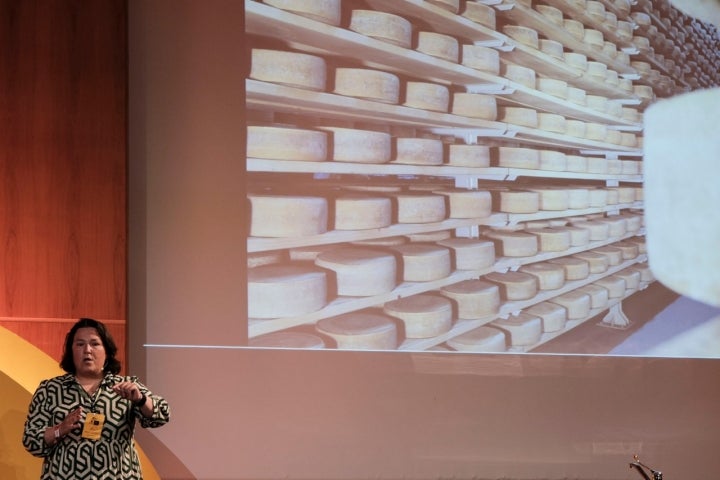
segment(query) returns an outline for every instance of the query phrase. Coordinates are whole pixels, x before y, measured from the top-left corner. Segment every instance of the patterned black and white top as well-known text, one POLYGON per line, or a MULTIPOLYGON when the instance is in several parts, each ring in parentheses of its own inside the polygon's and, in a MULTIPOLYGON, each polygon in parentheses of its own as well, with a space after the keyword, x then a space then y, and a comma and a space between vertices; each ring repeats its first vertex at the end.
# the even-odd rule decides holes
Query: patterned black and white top
POLYGON ((72 373, 41 381, 32 398, 24 428, 23 445, 33 456, 44 457, 41 480, 71 479, 76 480, 92 479, 97 480, 140 480, 142 476, 139 460, 134 444, 133 435, 137 419, 143 428, 160 427, 170 420, 170 408, 165 399, 152 393, 133 376, 106 374, 95 394, 91 396, 79 385, 72 373), (101 438, 96 440, 81 437, 82 428, 77 428, 62 438, 52 448, 44 442, 44 433, 47 428, 58 424, 77 406, 83 406, 83 422, 88 411, 105 415, 101 438), (112 386, 122 381, 132 381, 138 384, 139 390, 153 400, 154 410, 151 417, 145 418, 132 402, 122 398, 112 390, 112 386))

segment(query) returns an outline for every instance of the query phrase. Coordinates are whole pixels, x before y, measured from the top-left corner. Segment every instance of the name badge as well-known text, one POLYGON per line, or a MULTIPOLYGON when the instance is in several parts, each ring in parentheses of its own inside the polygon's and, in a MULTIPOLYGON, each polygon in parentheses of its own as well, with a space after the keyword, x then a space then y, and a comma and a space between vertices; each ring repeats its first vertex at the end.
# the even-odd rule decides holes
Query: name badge
POLYGON ((84 425, 81 436, 88 439, 95 440, 100 439, 105 419, 105 415, 97 413, 88 413, 85 420, 84 425))

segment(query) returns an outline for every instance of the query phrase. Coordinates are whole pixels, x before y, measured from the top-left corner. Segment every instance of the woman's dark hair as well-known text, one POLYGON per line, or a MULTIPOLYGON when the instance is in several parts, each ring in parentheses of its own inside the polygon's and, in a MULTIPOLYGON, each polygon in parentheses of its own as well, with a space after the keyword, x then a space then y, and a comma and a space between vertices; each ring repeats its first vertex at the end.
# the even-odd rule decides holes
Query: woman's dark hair
POLYGON ((109 373, 116 374, 120 372, 121 364, 119 360, 115 357, 117 353, 117 347, 110 333, 102 322, 89 318, 80 318, 73 326, 66 335, 63 355, 59 366, 67 373, 76 374, 76 367, 73 360, 73 355, 72 348, 75 334, 79 328, 94 328, 97 332, 103 344, 106 355, 106 361, 103 369, 104 373, 109 373))

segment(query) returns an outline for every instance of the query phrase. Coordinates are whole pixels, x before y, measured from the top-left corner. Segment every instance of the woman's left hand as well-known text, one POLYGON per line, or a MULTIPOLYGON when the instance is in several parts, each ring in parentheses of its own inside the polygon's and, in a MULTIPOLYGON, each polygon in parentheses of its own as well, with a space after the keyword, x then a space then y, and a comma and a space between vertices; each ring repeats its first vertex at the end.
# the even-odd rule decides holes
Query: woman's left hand
POLYGON ((133 382, 129 381, 125 381, 114 385, 112 388, 114 392, 118 394, 121 397, 130 401, 134 403, 138 401, 142 398, 142 394, 137 384, 133 382))

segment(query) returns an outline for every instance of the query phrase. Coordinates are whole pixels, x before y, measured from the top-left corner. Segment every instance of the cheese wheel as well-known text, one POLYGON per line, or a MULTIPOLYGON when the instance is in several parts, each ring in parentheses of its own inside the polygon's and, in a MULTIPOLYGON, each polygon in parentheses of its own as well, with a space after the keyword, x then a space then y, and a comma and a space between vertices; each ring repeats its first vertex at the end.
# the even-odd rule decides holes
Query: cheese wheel
POLYGON ((402 257, 402 267, 401 271, 404 281, 411 282, 421 282, 437 280, 446 277, 451 273, 452 267, 452 263, 449 249, 442 246, 428 243, 411 243, 392 247, 390 248, 402 257))
POLYGON ((598 285, 594 284, 590 284, 584 286, 577 289, 578 292, 587 293, 590 297, 591 303, 590 305, 591 309, 603 309, 608 307, 609 299, 609 293, 607 289, 598 285))
POLYGON ((647 253, 646 242, 645 238, 643 237, 633 237, 623 240, 624 242, 631 243, 637 246, 638 248, 638 254, 642 254, 647 253))
POLYGON ((537 236, 538 240, 539 250, 542 252, 561 252, 570 248, 570 232, 558 229, 545 228, 543 229, 527 229, 526 232, 537 236))
POLYGON ((448 148, 448 164, 454 166, 474 167, 483 168, 490 166, 490 147, 482 145, 451 144, 448 148))
POLYGON ((452 113, 456 115, 493 121, 497 118, 498 113, 496 100, 493 95, 477 94, 471 93, 457 92, 453 94, 452 113))
POLYGON ((540 151, 528 148, 512 147, 497 147, 495 151, 497 159, 491 163, 496 163, 496 166, 508 168, 536 169, 540 168, 540 151))
POLYGON ((572 225, 576 227, 587 229, 589 232, 590 237, 590 241, 599 241, 606 240, 609 236, 609 230, 610 226, 606 223, 602 223, 594 221, 573 221, 572 225))
POLYGON ((608 237, 617 237, 625 235, 627 231, 626 225, 627 221, 623 216, 618 215, 615 215, 596 220, 602 223, 607 223, 609 227, 608 232, 608 237))
POLYGON ((534 69, 513 64, 504 64, 503 76, 528 88, 535 89, 536 85, 536 74, 534 69))
POLYGON ((589 270, 590 274, 603 273, 608 270, 610 264, 610 260, 607 255, 597 252, 589 251, 585 251, 572 255, 576 258, 578 258, 588 262, 589 270))
MULTIPOLYGON (((567 119, 566 122, 566 135, 572 136, 578 138, 584 138, 586 134, 586 129, 585 122, 579 120, 567 119)), ((567 165, 567 159, 566 162, 567 165)))
POLYGON ((612 244, 612 247, 619 249, 622 253, 622 260, 628 260, 636 258, 639 254, 639 248, 637 244, 623 241, 624 242, 616 242, 612 244))
POLYGON ((443 195, 447 197, 450 212, 448 218, 484 218, 489 217, 492 213, 492 198, 489 191, 482 190, 462 189, 459 188, 455 189, 449 189, 437 190, 434 192, 443 195))
POLYGON ((542 188, 544 187, 530 187, 529 190, 538 192, 540 196, 539 205, 539 210, 552 211, 563 211, 569 209, 569 196, 566 190, 550 187, 542 188))
POLYGON ((642 52, 647 52, 651 49, 649 38, 642 36, 633 36, 631 42, 636 48, 642 52))
POLYGON ((536 30, 523 26, 509 25, 505 25, 502 30, 504 34, 517 41, 520 43, 534 48, 539 50, 539 44, 538 33, 536 30))
POLYGON ((492 189, 491 193, 493 201, 493 211, 497 211, 505 213, 534 213, 538 212, 540 205, 540 197, 539 193, 527 190, 492 189))
POLYGON ((439 222, 446 218, 446 209, 445 198, 441 195, 430 193, 406 192, 404 193, 397 193, 390 195, 396 200, 397 216, 397 223, 406 224, 439 222))
POLYGON ((587 172, 597 174, 608 174, 608 164, 605 158, 599 157, 587 157, 587 172))
POLYGON ((462 14, 462 16, 482 25, 487 27, 492 30, 495 30, 496 20, 495 10, 491 7, 477 2, 465 2, 465 8, 462 14))
POLYGON ((478 70, 498 75, 500 71, 500 59, 498 50, 487 47, 470 44, 464 44, 461 49, 462 55, 461 61, 462 65, 478 70))
POLYGON ((590 251, 592 252, 603 255, 607 258, 609 266, 616 266, 622 263, 623 260, 622 255, 622 250, 610 245, 608 246, 598 247, 590 251))
POLYGON ((648 265, 645 263, 643 264, 637 264, 631 267, 628 267, 628 270, 633 270, 639 272, 640 276, 640 287, 654 281, 655 279, 654 275, 652 271, 648 265))
POLYGON ((326 87, 327 73, 327 66, 325 61, 322 57, 301 53, 253 48, 251 54, 251 66, 249 75, 252 79, 291 86, 316 91, 324 91, 326 87))
POLYGON ((426 294, 419 294, 385 303, 382 309, 386 314, 399 319, 404 323, 405 338, 429 338, 448 332, 452 326, 453 314, 452 303, 446 298, 438 295, 426 294))
POLYGON ((605 78, 605 83, 611 86, 618 86, 619 84, 619 76, 618 72, 614 70, 609 69, 606 71, 605 78))
POLYGON ((413 165, 441 165, 444 160, 444 146, 442 141, 434 138, 396 138, 396 156, 392 163, 410 164, 413 165))
POLYGON ((444 240, 450 239, 452 236, 452 232, 448 230, 437 230, 439 231, 421 232, 413 233, 405 235, 407 239, 411 242, 438 242, 444 240))
POLYGON ((567 311, 563 306, 548 302, 541 302, 522 310, 527 313, 541 318, 542 322, 543 332, 547 333, 556 332, 564 329, 567 321, 567 311))
POLYGON ((609 99, 607 97, 599 95, 586 95, 586 102, 587 106, 598 111, 602 112, 606 112, 609 99))
POLYGON ((621 118, 628 121, 637 123, 642 122, 642 117, 636 108, 626 107, 621 107, 621 118))
POLYGON ((525 300, 532 298, 538 293, 538 281, 536 277, 526 273, 509 271, 504 273, 498 272, 493 272, 482 277, 486 280, 499 285, 501 298, 508 301, 525 300))
POLYGON ((599 208, 607 206, 607 190, 598 188, 590 188, 589 191, 589 207, 594 208, 599 208))
POLYGON ((502 107, 498 107, 498 117, 500 121, 516 125, 524 126, 533 128, 537 128, 539 124, 537 111, 531 108, 519 107, 508 107, 504 106, 502 107))
POLYGON ((455 350, 460 351, 479 352, 490 353, 505 352, 507 348, 505 334, 501 331, 495 328, 487 326, 482 326, 448 340, 446 343, 455 350))
POLYGON ((406 84, 406 98, 403 104, 404 106, 439 112, 443 113, 448 111, 450 99, 450 93, 448 88, 442 85, 433 83, 409 81, 406 84))
POLYGON ((460 47, 457 39, 451 36, 434 32, 422 31, 417 34, 417 43, 416 50, 423 53, 452 62, 457 63, 459 58, 460 47))
POLYGON ((554 171, 565 171, 567 167, 567 161, 566 154, 561 152, 544 150, 539 152, 540 157, 539 168, 543 170, 554 171))
POLYGON ((332 338, 336 343, 338 349, 380 350, 396 350, 398 341, 397 327, 395 320, 383 314, 359 311, 320 320, 316 325, 317 331, 332 338))
POLYGON ((593 284, 600 286, 607 289, 609 298, 611 299, 624 297, 626 292, 626 284, 625 279, 616 275, 610 275, 597 280, 593 284))
POLYGON ((606 11, 605 13, 603 22, 605 26, 611 29, 613 29, 617 27, 617 21, 618 23, 617 15, 614 13, 610 11, 606 11))
POLYGON ((565 282, 565 269, 561 266, 545 262, 539 262, 537 263, 527 264, 519 268, 519 271, 525 273, 535 276, 538 281, 538 286, 539 290, 552 290, 561 288, 565 282))
MULTIPOLYGON (((618 159, 607 159, 608 169, 608 173, 612 175, 617 175, 621 174, 622 168, 622 162, 618 159)), ((618 194, 618 198, 615 203, 619 203, 619 194, 617 189, 613 188, 611 190, 618 194)))
POLYGON ((567 312, 568 319, 583 319, 589 315, 591 307, 591 299, 589 294, 576 290, 574 290, 552 298, 548 301, 563 306, 567 312))
POLYGON ((320 269, 296 264, 284 264, 282 265, 267 265, 254 268, 248 270, 248 316, 252 318, 265 319, 301 315, 319 310, 327 304, 327 274, 320 269), (280 303, 277 299, 283 299, 280 303))
POLYGON ((295 14, 328 24, 336 26, 340 25, 341 17, 341 0, 315 0, 310 2, 306 0, 263 0, 263 3, 273 6, 280 9, 290 11, 295 14))
POLYGON ((566 120, 564 116, 558 114, 554 114, 550 113, 541 112, 537 114, 538 120, 538 128, 548 131, 565 134, 566 130, 566 120))
POLYGON ((633 203, 636 199, 636 187, 624 186, 616 187, 618 192, 618 203, 633 203))
POLYGON ((627 42, 632 41, 633 37, 633 33, 634 27, 632 23, 628 21, 622 20, 618 20, 616 26, 615 34, 619 40, 627 42))
POLYGON ((397 104, 399 101, 400 87, 400 81, 398 76, 391 73, 369 69, 340 67, 335 69, 335 86, 333 92, 339 95, 348 96, 391 104, 397 104))
POLYGON ((329 126, 327 127, 317 127, 321 130, 326 131, 331 135, 332 155, 332 160, 336 161, 356 163, 385 163, 390 161, 392 152, 392 139, 389 133, 382 132, 329 126))
POLYGON ((580 280, 589 277, 589 263, 581 259, 570 256, 547 260, 548 262, 554 264, 562 266, 565 270, 565 275, 566 281, 580 280))
POLYGON ((597 50, 601 50, 604 46, 605 39, 602 32, 598 30, 585 28, 583 34, 583 42, 593 48, 597 50))
POLYGON ((386 197, 379 197, 360 195, 351 195, 345 194, 334 199, 334 229, 339 230, 361 230, 382 228, 391 225, 392 221, 392 204, 390 199, 386 197))
POLYGON ((537 236, 523 232, 508 232, 491 230, 484 233, 484 235, 495 243, 495 250, 498 255, 506 257, 527 257, 537 255, 539 247, 537 236))
POLYGON ((563 229, 569 232, 570 236, 570 246, 573 247, 584 246, 588 244, 590 240, 590 233, 589 229, 582 228, 575 226, 564 226, 563 229))
POLYGON ((586 133, 585 138, 590 139, 588 140, 604 141, 607 135, 608 130, 607 125, 591 122, 586 122, 586 133))
POLYGON ((498 319, 492 322, 491 325, 507 333, 509 337, 510 346, 525 347, 537 344, 540 340, 542 333, 542 322, 541 318, 525 312, 521 312, 517 315, 512 315, 505 319, 498 319))
POLYGON ((564 61, 564 48, 562 43, 553 40, 545 39, 540 39, 539 42, 540 50, 545 53, 559 60, 564 61))
POLYGON ((649 100, 653 100, 655 96, 654 91, 653 93, 652 87, 644 85, 633 85, 633 93, 638 96, 642 100, 648 101, 649 100))
POLYGON ((595 17, 600 21, 604 21, 605 15, 605 7, 603 3, 599 1, 592 0, 588 0, 585 5, 588 15, 595 17))
POLYGON ((590 198, 590 189, 581 187, 562 187, 565 192, 566 190, 568 197, 568 209, 585 209, 589 208, 590 198))
POLYGON ((338 295, 347 296, 371 296, 389 292, 394 289, 397 283, 397 263, 393 254, 367 248, 350 246, 341 246, 334 249, 320 253, 315 260, 316 265, 331 270, 335 273, 338 295))
MULTIPOLYGON (((627 93, 632 93, 633 91, 633 84, 631 79, 621 77, 621 78, 618 79, 618 88, 627 93)), ((618 52, 617 57, 618 59, 620 58, 620 54, 625 52, 618 52)))
POLYGON ((495 247, 492 241, 473 238, 467 238, 460 237, 441 240, 436 243, 450 249, 453 254, 455 268, 459 270, 476 270, 488 268, 494 264, 495 258, 495 247))
POLYGON ((431 3, 439 8, 443 9, 452 13, 458 13, 460 6, 460 0, 426 0, 427 3, 431 3))
POLYGON ((555 25, 559 26, 563 26, 563 21, 564 19, 563 12, 557 8, 546 5, 537 4, 533 7, 544 17, 549 21, 555 25))
POLYGON ((251 213, 250 226, 250 236, 259 237, 273 237, 277 238, 310 236, 326 232, 328 227, 328 204, 326 199, 322 197, 258 194, 247 194, 250 204, 251 213))
POLYGON ((576 155, 566 155, 567 167, 567 171, 572 172, 583 173, 587 171, 587 158, 582 156, 576 155))
POLYGON ((586 98, 587 94, 585 90, 580 88, 572 87, 568 87, 567 94, 567 100, 578 105, 586 105, 586 98))
POLYGON ((498 285, 491 282, 478 279, 470 279, 442 287, 440 293, 446 297, 454 301, 457 305, 457 314, 459 319, 477 319, 491 315, 497 314, 501 303, 500 296, 500 291, 498 285))
POLYGON ((577 40, 583 41, 584 37, 584 25, 579 21, 573 19, 567 18, 563 18, 563 26, 566 32, 577 40))
POLYGON ((583 54, 574 52, 564 52, 564 58, 566 63, 583 71, 588 71, 588 63, 587 56, 583 54))
POLYGON ((328 152, 328 141, 327 134, 321 131, 291 128, 267 126, 247 126, 247 157, 254 158, 307 161, 316 162, 327 160, 328 152))
POLYGON ((375 39, 402 47, 407 48, 411 48, 412 38, 412 24, 404 18, 397 15, 379 11, 365 10, 356 9, 352 11, 348 29, 375 39))
POLYGON ((638 214, 628 213, 623 213, 622 215, 626 220, 626 232, 636 232, 642 227, 643 221, 643 216, 638 214))
POLYGON ((568 89, 568 83, 564 81, 550 78, 538 78, 536 81, 536 85, 539 90, 559 98, 567 99, 568 89))
MULTIPOLYGON (((617 46, 614 42, 605 40, 603 45, 602 52, 604 54, 613 59, 617 56, 617 46)), ((619 80, 619 79, 616 74, 615 78, 619 80)))
POLYGON ((321 337, 309 333, 297 331, 279 331, 257 336, 248 340, 248 346, 255 348, 279 348, 302 349, 321 349, 325 348, 325 344, 321 337))

